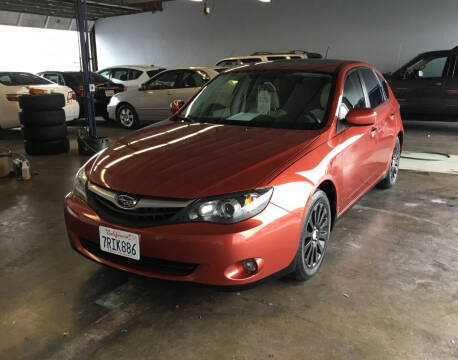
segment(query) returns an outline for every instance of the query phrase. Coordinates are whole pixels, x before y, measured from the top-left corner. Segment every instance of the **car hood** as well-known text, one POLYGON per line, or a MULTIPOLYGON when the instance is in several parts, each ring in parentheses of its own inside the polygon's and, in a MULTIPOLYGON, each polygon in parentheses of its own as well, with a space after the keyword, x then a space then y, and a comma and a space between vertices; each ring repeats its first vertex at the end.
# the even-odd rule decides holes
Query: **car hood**
POLYGON ((101 186, 120 192, 156 197, 189 199, 248 190, 258 187, 279 168, 286 166, 314 142, 320 135, 320 131, 286 130, 203 123, 182 123, 168 120, 148 127, 122 138, 99 155, 86 169, 90 181, 101 186))

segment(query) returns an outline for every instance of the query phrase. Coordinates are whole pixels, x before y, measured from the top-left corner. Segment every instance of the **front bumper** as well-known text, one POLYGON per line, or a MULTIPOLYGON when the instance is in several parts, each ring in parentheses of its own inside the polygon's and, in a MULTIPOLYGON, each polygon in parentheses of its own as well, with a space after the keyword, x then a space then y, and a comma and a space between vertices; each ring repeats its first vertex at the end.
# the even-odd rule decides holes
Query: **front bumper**
POLYGON ((69 194, 65 200, 65 217, 70 243, 75 250, 94 261, 122 270, 145 276, 170 280, 193 282, 219 286, 244 285, 257 282, 286 268, 292 263, 298 247, 302 223, 299 217, 270 203, 265 210, 253 218, 237 224, 227 225, 207 223, 192 223, 168 225, 137 229, 110 223, 104 220, 81 199, 69 194), (139 234, 141 258, 139 262, 102 252, 99 247, 99 225, 139 234), (245 274, 241 268, 241 261, 250 258, 258 259, 259 271, 253 275, 245 274), (154 268, 150 266, 152 260, 166 266, 154 268), (193 265, 186 271, 175 271, 176 268, 185 269, 186 265, 193 265))
POLYGON ((107 111, 109 119, 111 119, 115 120, 116 118, 116 109, 117 105, 112 105, 110 102, 107 106, 107 111))

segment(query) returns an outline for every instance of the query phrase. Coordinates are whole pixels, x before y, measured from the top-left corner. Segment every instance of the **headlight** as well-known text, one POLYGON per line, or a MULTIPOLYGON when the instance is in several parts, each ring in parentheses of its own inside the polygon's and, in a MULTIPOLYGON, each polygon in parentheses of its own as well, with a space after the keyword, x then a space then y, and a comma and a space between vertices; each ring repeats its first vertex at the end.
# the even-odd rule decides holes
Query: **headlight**
POLYGON ((115 106, 120 102, 117 96, 115 95, 116 96, 112 96, 110 99, 108 106, 115 106))
POLYGON ((87 176, 85 170, 85 166, 81 167, 83 168, 80 168, 75 177, 73 187, 73 194, 78 197, 86 201, 87 200, 86 196, 86 192, 87 176))
POLYGON ((243 221, 258 214, 266 208, 272 196, 273 188, 266 188, 246 192, 201 199, 197 200, 190 205, 186 212, 186 220, 194 222, 212 222, 226 224, 231 224, 243 221))

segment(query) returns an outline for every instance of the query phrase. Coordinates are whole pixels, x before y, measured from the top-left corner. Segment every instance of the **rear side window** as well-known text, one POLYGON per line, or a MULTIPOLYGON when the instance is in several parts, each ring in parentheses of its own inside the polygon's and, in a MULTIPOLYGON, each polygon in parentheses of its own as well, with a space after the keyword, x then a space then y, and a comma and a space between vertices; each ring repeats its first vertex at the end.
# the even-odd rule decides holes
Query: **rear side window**
POLYGON ((179 82, 174 86, 177 88, 187 88, 202 87, 209 80, 209 76, 205 73, 201 71, 184 71, 182 77, 179 82))
POLYGON ((366 68, 360 70, 363 80, 365 84, 368 95, 371 108, 375 108, 385 102, 385 98, 384 93, 382 87, 375 74, 373 70, 366 68))
POLYGON ((245 59, 241 59, 241 63, 244 64, 249 64, 253 63, 260 62, 263 60, 260 58, 247 58, 245 59))
POLYGON ((239 65, 237 60, 224 60, 222 61, 221 61, 216 64, 217 66, 226 67, 231 67, 239 65))
POLYGON ((99 74, 107 78, 108 80, 110 77, 110 70, 106 70, 102 72, 99 74))
POLYGON ((8 73, 0 72, 0 83, 7 86, 34 85, 43 85, 50 84, 51 82, 41 77, 28 73, 24 73, 14 72, 8 73))
POLYGON ((339 110, 339 120, 343 120, 351 109, 356 108, 365 108, 366 106, 365 96, 363 90, 358 73, 357 71, 353 71, 350 75, 348 75, 345 81, 343 94, 342 99, 342 103, 339 110))
POLYGON ((152 70, 148 71, 147 72, 148 77, 151 78, 157 74, 165 70, 165 68, 161 68, 161 69, 152 70))
POLYGON ((389 99, 390 95, 389 94, 389 90, 387 82, 378 74, 376 72, 376 75, 379 81, 382 85, 385 97, 385 99, 389 99))
POLYGON ((286 56, 268 56, 267 59, 271 61, 280 60, 286 59, 286 56))
POLYGON ((141 76, 143 72, 138 70, 131 69, 130 68, 129 73, 128 79, 130 80, 134 80, 137 79, 141 76))
POLYGON ((112 72, 112 79, 114 79, 122 81, 128 81, 129 71, 128 69, 113 69, 112 72))

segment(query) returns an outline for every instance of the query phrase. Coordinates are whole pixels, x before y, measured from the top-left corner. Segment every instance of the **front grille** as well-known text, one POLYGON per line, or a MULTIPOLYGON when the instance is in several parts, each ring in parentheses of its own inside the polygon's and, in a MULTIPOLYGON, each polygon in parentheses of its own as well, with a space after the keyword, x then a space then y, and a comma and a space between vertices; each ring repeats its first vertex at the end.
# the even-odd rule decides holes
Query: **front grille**
POLYGON ((89 190, 87 192, 87 199, 90 206, 98 213, 100 217, 106 220, 117 224, 140 228, 171 224, 179 222, 178 219, 183 207, 141 207, 130 209, 122 209, 109 200, 89 190))
POLYGON ((159 273, 183 276, 189 275, 197 268, 198 264, 195 264, 169 261, 142 256, 138 261, 102 251, 97 244, 86 239, 80 239, 82 246, 91 253, 102 259, 110 261, 136 269, 159 273))

